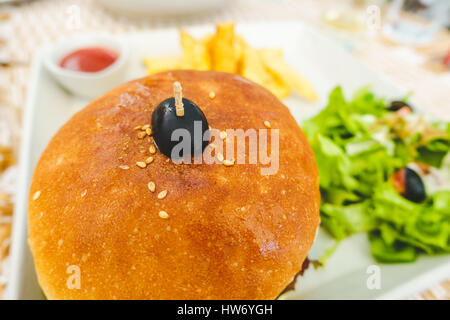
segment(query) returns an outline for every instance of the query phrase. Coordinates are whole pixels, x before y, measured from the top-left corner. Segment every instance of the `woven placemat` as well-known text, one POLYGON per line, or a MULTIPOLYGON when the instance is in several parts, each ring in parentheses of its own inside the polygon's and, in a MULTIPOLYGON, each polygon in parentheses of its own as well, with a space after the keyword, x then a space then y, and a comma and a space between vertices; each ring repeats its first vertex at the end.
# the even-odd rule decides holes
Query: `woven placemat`
MULTIPOLYGON (((78 32, 89 31, 108 31, 114 33, 119 33, 170 27, 176 27, 230 21, 234 22, 299 19, 321 27, 321 18, 329 2, 285 0, 228 0, 226 6, 219 10, 200 15, 180 18, 154 18, 136 21, 110 13, 94 0, 48 0, 44 1, 34 1, 14 6, 4 6, 0 8, 0 61, 12 61, 11 67, 0 69, 0 146, 10 146, 0 151, 0 297, 2 287, 7 280, 7 252, 9 244, 11 209, 16 171, 13 157, 9 158, 5 155, 14 154, 19 145, 21 129, 20 122, 22 109, 25 104, 31 62, 36 49, 43 45, 54 42, 78 32)), ((447 91, 450 86, 450 77, 447 73, 437 74, 425 68, 417 59, 421 59, 420 52, 409 48, 390 46, 377 37, 372 37, 358 43, 355 54, 362 62, 384 74, 395 84, 415 93, 415 99, 433 114, 441 119, 450 120, 450 96, 447 91), (416 63, 410 64, 411 58, 416 59, 416 63)), ((450 294, 450 279, 415 297, 411 299, 450 299, 450 294)), ((444 35, 445 42, 450 38, 444 35)))

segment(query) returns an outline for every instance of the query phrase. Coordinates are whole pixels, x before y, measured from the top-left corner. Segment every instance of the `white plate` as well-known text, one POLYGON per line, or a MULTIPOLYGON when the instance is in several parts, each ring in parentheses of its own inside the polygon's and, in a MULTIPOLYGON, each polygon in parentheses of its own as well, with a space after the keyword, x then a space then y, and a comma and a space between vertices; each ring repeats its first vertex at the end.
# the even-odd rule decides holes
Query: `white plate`
MULTIPOLYGON (((320 101, 314 105, 306 102, 295 96, 289 98, 284 101, 298 121, 314 115, 327 101, 328 95, 334 86, 340 84, 348 96, 363 85, 370 85, 375 92, 389 98, 401 97, 406 93, 393 86, 376 73, 364 67, 334 41, 327 38, 314 28, 295 22, 276 22, 238 25, 238 32, 242 34, 251 45, 258 47, 283 47, 287 61, 310 80, 319 93, 320 101)), ((20 159, 21 167, 13 228, 11 277, 6 297, 11 299, 28 298, 44 298, 35 277, 34 268, 27 243, 27 196, 32 173, 43 149, 59 127, 88 102, 69 94, 58 86, 43 66, 43 55, 45 51, 40 51, 36 57, 29 99, 25 114, 23 147, 20 159)), ((325 267, 319 270, 309 269, 297 284, 297 291, 289 293, 288 298, 327 299, 365 299, 386 298, 393 299, 406 298, 442 279, 450 276, 450 256, 422 257, 415 263, 400 265, 380 265, 381 289, 367 289, 368 267, 375 264, 370 254, 366 235, 361 234, 345 239, 325 267)), ((180 54, 181 50, 177 30, 170 29, 128 35, 121 37, 129 43, 131 54, 127 77, 130 79, 146 75, 141 62, 142 57, 180 54)), ((320 248, 330 240, 325 233, 321 231, 311 253, 311 257, 318 256, 320 248)), ((190 29, 196 36, 213 31, 213 26, 190 29)))
POLYGON ((161 16, 165 17, 174 16, 179 16, 193 14, 205 13, 214 9, 218 9, 226 3, 226 0, 168 0, 164 1, 158 0, 129 0, 125 1, 121 0, 97 0, 105 7, 121 15, 126 15, 132 18, 144 18, 161 16))

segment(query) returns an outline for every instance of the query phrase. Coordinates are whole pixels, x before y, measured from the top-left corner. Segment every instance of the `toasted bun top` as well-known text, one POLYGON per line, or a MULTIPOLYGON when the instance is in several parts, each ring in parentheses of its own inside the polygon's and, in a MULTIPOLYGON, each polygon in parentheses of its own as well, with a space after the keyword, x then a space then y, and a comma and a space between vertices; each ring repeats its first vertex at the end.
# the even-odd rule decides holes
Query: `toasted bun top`
POLYGON ((319 221, 319 199, 318 174, 312 151, 298 125, 286 107, 266 89, 236 75, 209 71, 173 71, 158 74, 124 84, 95 100, 71 118, 50 141, 35 170, 30 191, 29 206, 29 239, 40 284, 48 298, 55 299, 273 299, 285 288, 299 270, 312 244, 319 221), (140 140, 136 126, 150 123, 153 109, 164 99, 173 96, 173 81, 180 81, 183 87, 183 96, 195 102, 204 112, 211 127, 219 129, 264 129, 264 121, 269 121, 272 129, 279 129, 279 169, 275 175, 262 175, 260 169, 269 165, 255 164, 216 165, 198 164, 174 164, 158 151, 154 156, 154 161, 145 168, 138 167, 135 162, 147 159, 152 139, 148 136, 140 140), (146 185, 152 180, 157 190, 152 193, 146 185), (164 199, 158 199, 157 194, 163 190, 169 191, 164 199), (162 210, 169 214, 166 220, 158 215, 162 210), (210 91, 215 93, 215 99, 209 97, 210 91))

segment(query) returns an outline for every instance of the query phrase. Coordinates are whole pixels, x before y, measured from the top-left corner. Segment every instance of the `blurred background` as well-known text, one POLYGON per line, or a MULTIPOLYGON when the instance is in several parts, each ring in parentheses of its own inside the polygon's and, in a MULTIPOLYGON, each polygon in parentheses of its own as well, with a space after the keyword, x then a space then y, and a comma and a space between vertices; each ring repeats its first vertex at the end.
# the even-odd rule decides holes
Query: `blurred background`
MULTIPOLYGON (((231 21, 239 22, 281 20, 300 20, 314 25, 332 37, 365 65, 380 72, 394 84, 414 93, 416 100, 435 117, 449 122, 450 90, 450 0, 366 0, 191 0, 167 0, 163 1, 149 0, 46 0, 24 1, 0 0, 0 295, 8 279, 8 259, 17 167, 17 155, 20 145, 22 129, 22 112, 26 101, 33 55, 39 47, 61 40, 68 36, 87 31, 104 31, 119 33, 231 21)), ((450 279, 411 299, 450 299, 450 279)))

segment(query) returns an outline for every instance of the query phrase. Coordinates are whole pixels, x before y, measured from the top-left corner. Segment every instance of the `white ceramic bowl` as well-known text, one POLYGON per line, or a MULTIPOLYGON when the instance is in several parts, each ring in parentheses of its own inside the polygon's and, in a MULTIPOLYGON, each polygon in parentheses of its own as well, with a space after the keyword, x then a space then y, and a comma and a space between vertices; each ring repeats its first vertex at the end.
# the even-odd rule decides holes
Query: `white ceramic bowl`
POLYGON ((74 94, 91 99, 101 95, 123 82, 129 54, 128 47, 122 42, 109 35, 97 35, 81 36, 69 38, 48 49, 44 59, 45 66, 59 83, 65 88, 74 94), (105 69, 98 72, 90 73, 68 70, 63 68, 59 65, 62 59, 73 51, 89 47, 99 47, 114 50, 119 56, 115 62, 105 69))
POLYGON ((97 0, 105 7, 119 14, 124 14, 128 16, 142 18, 148 16, 165 16, 186 15, 203 12, 218 8, 232 0, 126 0, 128 1, 120 0, 97 0))

